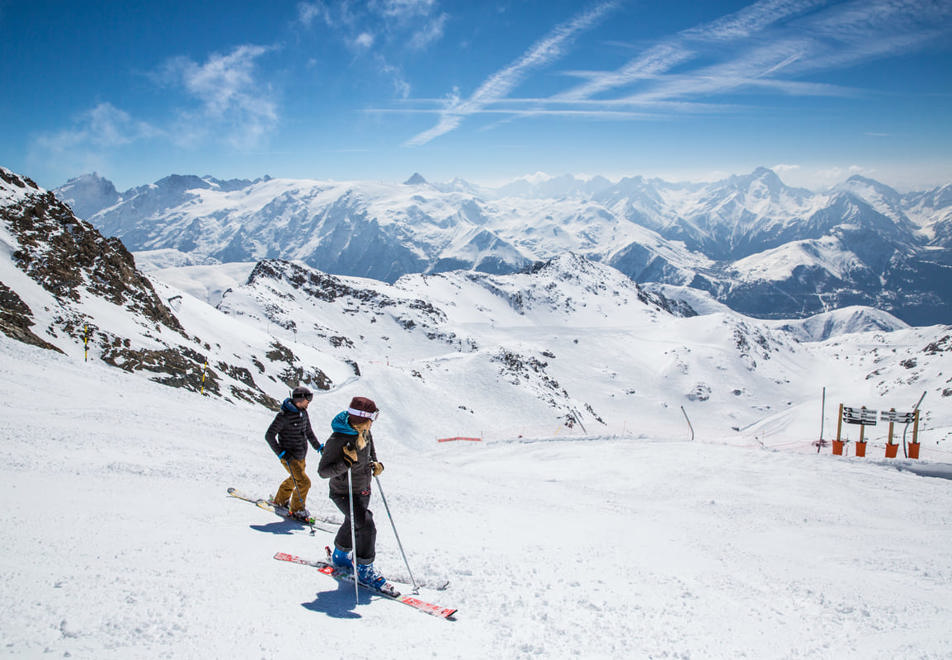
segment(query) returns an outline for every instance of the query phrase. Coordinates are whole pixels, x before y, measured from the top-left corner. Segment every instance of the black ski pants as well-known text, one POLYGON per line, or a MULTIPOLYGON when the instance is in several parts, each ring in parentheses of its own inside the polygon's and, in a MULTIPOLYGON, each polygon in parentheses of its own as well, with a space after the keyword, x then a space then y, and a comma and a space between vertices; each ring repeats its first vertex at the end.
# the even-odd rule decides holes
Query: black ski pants
MULTIPOLYGON (((370 497, 370 492, 353 493, 354 521, 355 525, 356 547, 355 557, 358 564, 368 564, 373 563, 375 556, 376 530, 372 513, 369 509, 370 497)), ((330 498, 343 514, 345 518, 335 538, 335 546, 342 551, 350 551, 352 544, 350 524, 350 503, 348 494, 331 494, 330 498)))

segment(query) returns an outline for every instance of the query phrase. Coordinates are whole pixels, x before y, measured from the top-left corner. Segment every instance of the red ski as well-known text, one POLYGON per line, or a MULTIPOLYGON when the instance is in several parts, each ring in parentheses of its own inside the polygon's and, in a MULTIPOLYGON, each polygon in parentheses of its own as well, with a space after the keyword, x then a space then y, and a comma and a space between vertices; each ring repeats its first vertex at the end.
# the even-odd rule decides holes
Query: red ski
MULTIPOLYGON (((447 608, 423 601, 413 596, 388 593, 363 584, 358 583, 359 587, 386 598, 403 603, 428 614, 444 619, 453 620, 453 616, 458 610, 454 608, 447 608)), ((273 557, 278 560, 314 567, 320 572, 342 582, 353 584, 353 576, 350 571, 342 570, 325 561, 309 560, 288 553, 278 552, 273 557)))

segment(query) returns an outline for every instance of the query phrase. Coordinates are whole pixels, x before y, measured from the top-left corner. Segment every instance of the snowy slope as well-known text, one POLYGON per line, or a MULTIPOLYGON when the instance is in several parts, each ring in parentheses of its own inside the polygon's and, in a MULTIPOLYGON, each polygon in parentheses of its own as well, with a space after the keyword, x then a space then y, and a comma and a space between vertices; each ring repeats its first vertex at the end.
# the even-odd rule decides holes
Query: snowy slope
MULTIPOLYGON (((447 591, 422 590, 421 597, 460 609, 456 622, 440 621, 394 603, 364 596, 355 607, 353 591, 309 569, 272 560, 277 550, 318 557, 332 535, 307 532, 223 493, 230 484, 264 495, 276 486, 282 471, 260 436, 271 417, 265 410, 177 391, 95 363, 85 364, 0 337, 5 359, 0 367, 0 470, 4 543, 0 563, 5 598, 0 606, 0 631, 7 653, 24 658, 51 653, 76 657, 296 657, 317 652, 326 657, 739 657, 942 658, 952 653, 946 626, 952 610, 948 593, 952 495, 947 482, 893 469, 899 463, 715 444, 671 438, 646 417, 639 425, 644 437, 546 438, 406 447, 405 416, 427 414, 422 402, 409 412, 398 407, 400 382, 376 378, 373 388, 384 411, 374 431, 386 470, 380 478, 414 574, 422 584, 451 580, 447 591), (37 392, 70 393, 46 399, 52 414, 37 414, 37 392)), ((373 500, 379 528, 377 565, 394 580, 409 581, 378 495, 373 500)), ((311 416, 322 433, 347 396, 315 400, 311 416)), ((308 503, 315 512, 333 513, 318 479, 308 503)))
POLYGON ((808 342, 823 341, 836 336, 874 331, 890 332, 910 327, 889 313, 865 307, 848 307, 798 320, 774 322, 779 328, 792 334, 800 340, 808 342))
MULTIPOLYGON (((0 554, 0 637, 13 657, 250 657, 302 656, 415 657, 949 657, 951 494, 947 480, 919 477, 915 471, 952 475, 952 326, 870 329, 876 314, 845 318, 819 319, 800 328, 814 341, 797 341, 793 329, 739 315, 696 293, 678 301, 678 287, 644 289, 612 267, 570 252, 513 275, 460 271, 402 277, 395 282, 329 275, 298 263, 265 259, 245 278, 230 264, 159 268, 146 280, 117 249, 25 181, 5 171, 0 193, 4 333, 12 317, 60 352, 0 336, 0 524, 5 531, 0 554), (317 390, 310 414, 320 437, 353 395, 372 396, 384 411, 374 428, 378 454, 387 467, 372 499, 379 531, 377 566, 399 584, 410 581, 380 499, 382 484, 424 599, 460 608, 457 622, 439 621, 398 604, 364 596, 355 607, 352 591, 308 568, 275 562, 278 550, 318 558, 333 536, 307 532, 245 502, 224 497, 228 485, 267 496, 285 475, 261 436, 274 414, 265 406, 300 381, 317 390), (870 428, 868 458, 835 457, 812 442, 834 435, 837 404, 908 410, 924 390, 921 461, 884 460, 885 426, 870 428), (64 332, 57 314, 81 317, 110 332, 133 358, 151 347, 184 358, 191 377, 201 372, 194 358, 209 354, 216 385, 201 396, 192 382, 159 377, 148 369, 118 369, 102 359, 114 347, 97 340, 86 363, 78 336, 64 332), (114 256, 125 281, 143 285, 135 301, 109 302, 95 276, 114 271, 73 261, 20 226, 36 218, 114 256), (50 262, 75 275, 77 300, 49 290, 34 275, 50 262), (166 310, 181 331, 147 320, 144 301, 166 310), (481 437, 481 442, 436 442, 455 435, 481 437), (210 292, 230 280, 217 305, 210 292)), ((315 454, 307 457, 314 487, 307 503, 314 512, 337 516, 314 469, 315 454)))
MULTIPOLYGON (((410 416, 404 421, 415 446, 441 434, 494 437, 633 432, 648 418, 675 438, 689 432, 679 406, 702 415, 699 432, 731 442, 753 442, 753 434, 739 431, 778 415, 797 427, 788 434, 801 437, 803 448, 818 435, 819 417, 813 411, 823 385, 841 399, 868 384, 869 368, 850 361, 852 353, 830 355, 822 340, 833 337, 848 344, 852 336, 859 342, 855 354, 863 354, 867 339, 854 333, 907 327, 902 322, 874 310, 858 309, 794 323, 764 322, 742 317, 713 302, 705 309, 695 294, 687 305, 677 302, 678 287, 666 287, 662 296, 644 290, 612 268, 569 253, 531 271, 508 276, 464 272, 405 276, 393 285, 366 279, 334 277, 296 264, 266 260, 257 266, 248 283, 228 291, 217 311, 278 337, 287 346, 310 346, 352 368, 351 379, 343 381, 343 392, 354 393, 362 384, 383 380, 399 382, 400 409, 412 409, 419 400, 440 411, 439 424, 427 416, 410 416), (500 396, 513 404, 502 411, 497 404, 500 396), (826 378, 833 364, 836 378, 826 378)), ((864 405, 900 406, 926 388, 934 410, 952 393, 943 369, 950 353, 925 349, 949 333, 948 327, 917 328, 915 344, 900 333, 882 333, 882 343, 900 342, 896 360, 882 368, 887 387, 870 389, 864 405), (915 359, 926 371, 914 388, 903 387, 909 371, 900 362, 915 359)), ((943 412, 933 427, 952 430, 952 417, 943 412)))

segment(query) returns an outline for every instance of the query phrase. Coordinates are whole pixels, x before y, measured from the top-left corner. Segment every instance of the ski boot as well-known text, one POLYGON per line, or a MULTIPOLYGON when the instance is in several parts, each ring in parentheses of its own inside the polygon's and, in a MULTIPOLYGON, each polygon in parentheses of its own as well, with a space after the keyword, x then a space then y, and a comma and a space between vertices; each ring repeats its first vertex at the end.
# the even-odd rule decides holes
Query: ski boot
POLYGON ((387 581, 385 577, 374 569, 373 563, 365 564, 357 563, 357 577, 360 584, 394 597, 399 595, 399 592, 387 581))
POLYGON ((289 512, 290 517, 296 520, 307 524, 311 524, 312 520, 311 513, 305 508, 297 511, 289 512))
POLYGON ((353 566, 350 556, 350 553, 335 547, 335 548, 331 557, 331 562, 334 567, 348 572, 352 572, 353 566))

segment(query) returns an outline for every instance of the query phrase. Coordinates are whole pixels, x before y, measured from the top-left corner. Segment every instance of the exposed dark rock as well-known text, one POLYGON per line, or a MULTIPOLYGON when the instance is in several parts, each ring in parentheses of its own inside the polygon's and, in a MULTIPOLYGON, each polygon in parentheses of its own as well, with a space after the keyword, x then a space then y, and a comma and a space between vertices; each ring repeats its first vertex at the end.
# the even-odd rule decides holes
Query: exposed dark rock
POLYGON ((0 207, 0 220, 11 229, 20 246, 12 255, 18 267, 61 301, 79 302, 82 289, 184 335, 179 321, 157 295, 148 279, 136 269, 133 257, 118 238, 106 239, 91 225, 75 217, 70 209, 51 193, 38 191, 17 204, 0 207))
POLYGON ((0 330, 9 337, 22 342, 62 353, 60 349, 34 334, 31 329, 34 324, 32 312, 27 304, 11 289, 7 287, 4 283, 0 282, 0 330))

